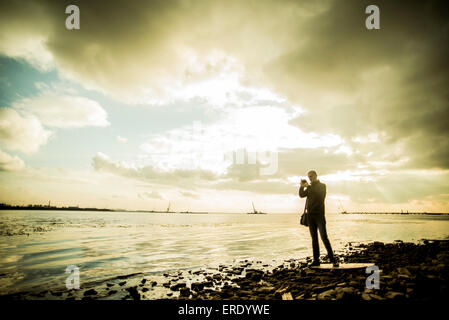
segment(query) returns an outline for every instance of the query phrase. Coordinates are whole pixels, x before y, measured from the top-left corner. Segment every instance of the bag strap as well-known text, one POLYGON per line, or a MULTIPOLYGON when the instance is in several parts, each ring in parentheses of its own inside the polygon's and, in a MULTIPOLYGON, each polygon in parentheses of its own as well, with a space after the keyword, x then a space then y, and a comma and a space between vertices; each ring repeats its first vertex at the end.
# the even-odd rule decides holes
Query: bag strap
POLYGON ((303 214, 307 212, 307 208, 308 198, 307 196, 304 209, 303 214))

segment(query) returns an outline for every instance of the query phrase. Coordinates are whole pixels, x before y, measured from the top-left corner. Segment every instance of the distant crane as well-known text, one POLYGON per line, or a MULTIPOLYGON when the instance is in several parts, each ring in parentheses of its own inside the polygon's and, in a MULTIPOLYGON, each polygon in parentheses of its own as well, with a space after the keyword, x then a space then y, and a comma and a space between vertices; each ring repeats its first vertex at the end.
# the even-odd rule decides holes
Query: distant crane
POLYGON ((346 214, 347 213, 346 209, 345 211, 340 200, 339 201, 339 205, 340 203, 339 208, 341 214, 346 214))
POLYGON ((170 200, 166 211, 168 214, 170 211, 170 204, 171 206, 170 200))
POLYGON ((267 214, 264 212, 260 212, 256 210, 253 202, 252 201, 253 212, 248 212, 248 214, 267 214))

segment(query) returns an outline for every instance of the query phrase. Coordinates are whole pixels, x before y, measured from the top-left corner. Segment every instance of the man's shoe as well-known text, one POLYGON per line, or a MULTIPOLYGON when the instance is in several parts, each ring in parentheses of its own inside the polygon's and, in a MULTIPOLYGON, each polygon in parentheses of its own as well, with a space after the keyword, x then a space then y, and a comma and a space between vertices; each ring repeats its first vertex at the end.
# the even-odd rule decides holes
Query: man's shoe
POLYGON ((337 258, 335 258, 330 261, 332 263, 333 267, 339 267, 339 263, 337 258))
POLYGON ((314 261, 309 265, 312 266, 320 266, 320 262, 318 261, 314 261))

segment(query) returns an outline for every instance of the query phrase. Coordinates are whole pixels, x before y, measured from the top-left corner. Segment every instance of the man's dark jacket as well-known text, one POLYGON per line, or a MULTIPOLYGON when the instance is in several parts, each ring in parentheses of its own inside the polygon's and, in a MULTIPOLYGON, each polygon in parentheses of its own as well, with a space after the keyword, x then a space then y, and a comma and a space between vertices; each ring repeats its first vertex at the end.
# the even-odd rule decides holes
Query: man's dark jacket
POLYGON ((325 211, 325 207, 324 202, 326 194, 326 185, 318 180, 305 188, 301 186, 299 190, 299 196, 302 198, 307 197, 307 203, 306 205, 308 213, 312 215, 324 215, 325 211))

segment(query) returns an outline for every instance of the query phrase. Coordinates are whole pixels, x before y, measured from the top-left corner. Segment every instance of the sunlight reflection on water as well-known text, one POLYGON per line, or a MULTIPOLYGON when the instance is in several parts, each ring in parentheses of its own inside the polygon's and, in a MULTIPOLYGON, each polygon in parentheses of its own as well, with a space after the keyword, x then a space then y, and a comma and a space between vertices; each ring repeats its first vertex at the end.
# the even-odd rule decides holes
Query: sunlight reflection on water
MULTIPOLYGON (((0 293, 25 290, 38 286, 62 286, 66 277, 65 268, 69 265, 78 265, 83 281, 89 282, 137 272, 154 273, 175 269, 230 263, 234 260, 256 259, 266 263, 311 255, 311 243, 308 229, 299 225, 299 214, 248 215, 244 214, 176 214, 116 212, 21 211, 0 211, 0 293)), ((449 232, 449 216, 399 215, 345 215, 327 214, 326 218, 329 237, 335 250, 341 250, 347 242, 374 241, 392 241, 398 239, 405 241, 416 241, 423 238, 434 239, 448 238, 449 232)))

